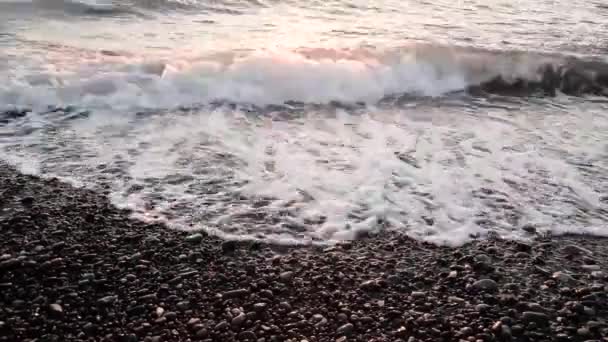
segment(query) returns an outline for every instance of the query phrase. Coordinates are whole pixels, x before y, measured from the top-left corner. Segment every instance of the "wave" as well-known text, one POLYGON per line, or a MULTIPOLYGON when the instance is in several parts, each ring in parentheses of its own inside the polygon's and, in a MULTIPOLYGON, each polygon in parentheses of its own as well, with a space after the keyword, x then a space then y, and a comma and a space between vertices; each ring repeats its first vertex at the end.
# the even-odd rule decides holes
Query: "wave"
POLYGON ((239 14, 241 9, 246 8, 263 6, 259 2, 229 3, 220 2, 208 3, 195 0, 127 0, 123 1, 109 0, 0 0, 0 13, 13 13, 15 12, 23 14, 40 13, 40 11, 47 11, 51 13, 60 13, 69 15, 106 16, 134 15, 139 16, 147 16, 170 11, 193 11, 202 12, 239 14))
POLYGON ((387 51, 368 49, 345 50, 329 49, 299 49, 295 51, 261 51, 245 54, 227 53, 210 56, 170 56, 154 58, 124 54, 110 51, 88 52, 88 58, 71 50, 49 52, 48 65, 27 68, 25 72, 6 70, 9 81, 0 85, 0 102, 11 108, 45 108, 49 106, 80 106, 94 108, 120 109, 155 108, 165 109, 193 106, 218 101, 259 105, 282 104, 289 102, 320 104, 334 102, 375 104, 388 97, 410 95, 435 97, 456 92, 466 92, 473 94, 526 95, 554 95, 561 92, 571 95, 605 95, 608 84, 608 64, 595 60, 584 60, 573 57, 514 51, 501 52, 439 46, 411 46, 387 51))

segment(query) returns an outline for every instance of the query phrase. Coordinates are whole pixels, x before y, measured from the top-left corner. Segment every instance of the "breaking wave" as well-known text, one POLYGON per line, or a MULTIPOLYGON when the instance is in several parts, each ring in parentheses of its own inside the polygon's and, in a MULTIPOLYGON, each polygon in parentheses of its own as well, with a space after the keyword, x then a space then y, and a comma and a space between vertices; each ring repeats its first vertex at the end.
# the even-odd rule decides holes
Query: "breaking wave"
POLYGON ((109 51, 88 51, 76 53, 72 50, 49 51, 46 63, 27 69, 38 71, 18 73, 15 68, 0 71, 10 81, 0 84, 0 102, 9 108, 37 108, 75 106, 124 110, 153 108, 164 109, 195 106, 216 101, 261 105, 282 104, 287 102, 320 103, 340 102, 374 104, 383 99, 407 94, 421 96, 440 96, 447 93, 461 91, 498 93, 546 91, 561 91, 574 94, 594 93, 601 95, 608 79, 607 65, 599 62, 585 62, 561 56, 513 52, 503 53, 442 47, 422 47, 418 46, 387 51, 364 49, 353 50, 303 49, 295 51, 262 51, 246 54, 227 53, 210 56, 176 56, 151 58, 109 51))

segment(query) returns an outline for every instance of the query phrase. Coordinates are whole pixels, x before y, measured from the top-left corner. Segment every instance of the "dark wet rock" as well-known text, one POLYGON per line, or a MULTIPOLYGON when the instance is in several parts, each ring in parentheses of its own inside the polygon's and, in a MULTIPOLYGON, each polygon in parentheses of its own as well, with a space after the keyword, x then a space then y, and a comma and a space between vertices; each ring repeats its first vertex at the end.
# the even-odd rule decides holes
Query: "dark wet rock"
POLYGON ((225 241, 221 244, 221 248, 222 252, 226 254, 231 253, 235 251, 237 247, 237 242, 235 241, 229 240, 231 241, 225 241))
POLYGON ((287 272, 283 272, 279 275, 279 279, 283 282, 288 282, 292 280, 294 276, 294 272, 290 271, 285 271, 287 272))
POLYGON ((572 256, 586 255, 590 255, 594 254, 591 251, 580 246, 574 245, 567 245, 561 248, 561 252, 567 255, 572 256))
POLYGON ((365 281, 360 284, 360 288, 365 291, 377 291, 381 289, 380 283, 375 279, 371 280, 369 280, 365 281))
POLYGON ((215 331, 220 331, 225 330, 231 325, 227 322, 225 321, 221 321, 223 322, 218 323, 214 328, 215 331))
POLYGON ((250 294, 249 290, 245 289, 235 289, 237 290, 233 290, 225 292, 222 295, 222 297, 227 298, 233 298, 244 297, 250 294))
POLYGON ((107 296, 99 299, 97 302, 100 305, 110 305, 115 302, 118 298, 117 296, 107 296))
POLYGON ((472 284, 472 288, 478 291, 481 291, 494 292, 498 290, 498 285, 494 280, 490 279, 481 279, 472 284))
POLYGON ((537 231, 535 226, 531 225, 527 224, 529 225, 524 225, 522 228, 522 230, 529 234, 536 234, 536 230, 537 231))
POLYGON ((255 312, 261 312, 265 311, 268 305, 266 304, 268 303, 257 303, 253 305, 253 308, 255 312))
POLYGON ((256 341, 257 339, 257 337, 255 333, 251 331, 243 331, 239 333, 238 337, 240 340, 247 341, 256 341))
POLYGON ((199 233, 198 233, 187 236, 185 239, 185 241, 195 244, 196 243, 200 243, 203 239, 204 238, 203 234, 199 233))
POLYGON ((57 316, 62 316, 64 312, 62 306, 59 304, 50 304, 49 307, 49 311, 52 315, 57 316))
POLYGON ((336 332, 338 334, 336 335, 345 336, 349 336, 353 333, 354 329, 354 325, 350 323, 348 323, 339 327, 336 332))
POLYGON ((527 311, 522 313, 522 320, 525 322, 529 323, 533 322, 534 323, 543 325, 548 323, 549 319, 549 318, 545 313, 539 312, 527 311))
POLYGON ((564 273, 565 272, 557 271, 559 272, 555 272, 552 276, 552 278, 564 284, 572 284, 576 283, 576 281, 573 277, 569 275, 564 273))
POLYGON ((242 312, 232 319, 231 323, 232 327, 239 327, 246 321, 246 317, 245 313, 242 312))

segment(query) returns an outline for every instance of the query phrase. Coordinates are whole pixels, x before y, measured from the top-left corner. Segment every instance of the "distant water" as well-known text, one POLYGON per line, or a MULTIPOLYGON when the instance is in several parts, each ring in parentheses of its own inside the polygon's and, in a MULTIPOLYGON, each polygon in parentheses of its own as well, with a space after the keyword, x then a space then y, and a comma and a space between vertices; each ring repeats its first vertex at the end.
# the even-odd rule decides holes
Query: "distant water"
POLYGON ((608 97, 593 95, 544 97, 471 96, 463 90, 494 78, 538 80, 542 65, 560 65, 572 57, 604 63, 608 33, 608 6, 599 1, 480 1, 274 1, 132 0, 128 1, 0 0, 0 158, 30 173, 59 177, 77 184, 105 191, 118 206, 130 208, 142 220, 161 220, 178 229, 205 230, 231 238, 255 238, 306 243, 356 237, 360 232, 397 229, 417 238, 445 244, 459 244, 491 233, 510 238, 524 237, 523 226, 532 225, 542 232, 581 232, 608 236, 608 97))

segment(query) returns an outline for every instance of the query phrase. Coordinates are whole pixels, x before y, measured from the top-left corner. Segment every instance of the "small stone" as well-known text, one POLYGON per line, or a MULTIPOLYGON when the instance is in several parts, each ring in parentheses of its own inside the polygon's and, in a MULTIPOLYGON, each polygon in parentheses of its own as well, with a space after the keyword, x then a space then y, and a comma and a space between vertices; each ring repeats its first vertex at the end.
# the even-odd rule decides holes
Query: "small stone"
POLYGON ((116 296, 107 296, 98 300, 98 304, 103 305, 109 305, 113 303, 117 300, 118 297, 116 296))
POLYGON ((162 307, 157 307, 155 311, 156 316, 159 317, 163 316, 163 315, 165 311, 162 307))
POLYGON ((253 310, 256 312, 262 312, 266 309, 267 305, 266 303, 257 303, 253 305, 253 310))
POLYGON ((507 339, 507 340, 511 340, 510 339, 512 335, 512 332, 510 327, 506 325, 503 324, 501 327, 500 335, 507 339))
POLYGON ((590 307, 586 306, 584 306, 583 311, 584 314, 588 316, 595 316, 596 314, 596 310, 590 307))
POLYGON ((464 304, 465 302, 466 301, 462 298, 454 296, 449 296, 448 299, 449 302, 459 304, 464 304))
POLYGON ((129 316, 134 317, 141 315, 146 312, 146 308, 144 305, 141 305, 137 306, 131 307, 126 310, 126 312, 129 316))
POLYGON ((453 279, 454 279, 458 277, 458 272, 454 270, 454 271, 449 272, 448 277, 448 278, 453 279))
POLYGON ((605 278, 605 273, 601 271, 593 271, 592 273, 591 271, 591 276, 596 279, 601 279, 605 278))
POLYGON ((374 279, 375 280, 367 280, 360 284, 360 288, 365 291, 370 291, 368 292, 376 291, 380 289, 379 283, 374 279))
POLYGON ((243 331, 238 335, 239 339, 249 341, 256 341, 257 339, 257 337, 255 333, 251 331, 243 331))
POLYGON ((564 273, 560 271, 553 273, 552 277, 562 283, 567 284, 571 284, 576 283, 576 280, 571 276, 564 273))
POLYGON ((544 324, 548 323, 549 319, 549 318, 546 314, 539 312, 527 311, 522 313, 522 319, 524 322, 531 323, 533 322, 539 324, 544 324))
POLYGON ((245 289, 239 289, 235 290, 229 291, 223 293, 222 296, 224 298, 235 298, 247 296, 249 294, 249 290, 245 289))
POLYGON ((176 304, 176 308, 180 310, 180 311, 184 311, 188 309, 190 305, 191 304, 187 301, 181 301, 176 304))
POLYGON ((185 238, 185 241, 193 244, 200 243, 203 239, 203 235, 199 233, 195 233, 197 234, 190 235, 185 238))
POLYGON ((348 317, 347 315, 343 313, 339 313, 336 317, 337 321, 343 323, 347 322, 348 321, 348 317))
POLYGON ((61 305, 59 304, 50 304, 49 307, 49 311, 53 314, 58 316, 63 314, 63 309, 61 305))
POLYGON ((292 311, 292 306, 287 302, 280 302, 279 305, 279 307, 285 311, 289 312, 292 311))
POLYGON ((90 335, 94 333, 97 328, 93 323, 89 322, 83 326, 83 328, 84 332, 90 335))
POLYGON ((460 330, 460 334, 463 336, 469 336, 473 334, 474 332, 474 330, 470 327, 464 327, 460 330))
POLYGON ((5 270, 17 268, 21 263, 21 261, 15 258, 11 259, 10 259, 0 262, 0 270, 2 270, 7 269, 5 270))
POLYGON ((188 326, 194 326, 200 323, 201 320, 198 318, 191 318, 187 323, 188 326))
POLYGON ((490 279, 481 279, 472 284, 472 286, 475 290, 482 291, 494 292, 498 289, 498 285, 497 284, 494 280, 490 279))
POLYGON ((587 271, 591 272, 596 271, 600 271, 600 269, 601 269, 599 265, 582 265, 581 268, 587 271))
POLYGON ((590 255, 594 254, 589 250, 575 245, 567 245, 563 247, 562 246, 561 252, 565 254, 571 256, 586 255, 590 255))
POLYGON ((494 323, 491 329, 493 330, 491 331, 497 332, 501 330, 503 324, 502 321, 498 321, 494 323))
POLYGON ((488 311, 491 307, 490 305, 481 303, 483 304, 480 304, 476 305, 475 309, 479 312, 483 312, 488 311))
POLYGON ((485 264, 489 264, 492 262, 490 257, 488 255, 484 254, 479 254, 475 256, 475 260, 478 262, 484 263, 485 264))
POLYGON ((577 329, 577 334, 582 337, 589 337, 591 334, 590 330, 588 328, 584 327, 577 329))
POLYGON ((173 312, 166 312, 164 316, 167 320, 171 321, 176 319, 177 317, 177 313, 173 312))
POLYGON ((280 274, 279 277, 282 282, 288 282, 292 280, 294 275, 295 274, 291 271, 287 271, 280 274))
POLYGON ((415 291, 411 293, 411 296, 416 299, 426 298, 427 295, 426 292, 419 291, 415 291))
POLYGON ((536 232, 536 227, 530 224, 527 224, 522 227, 522 230, 529 234, 535 234, 536 232))
POLYGON ((219 323, 214 327, 214 330, 219 331, 227 329, 229 326, 228 322, 224 321, 223 321, 219 323))
POLYGON ((208 335, 209 334, 207 329, 206 328, 202 328, 200 329, 195 332, 196 337, 203 338, 207 337, 208 335))
POLYGON ((239 327, 246 321, 246 317, 245 313, 242 312, 232 319, 231 323, 232 327, 238 328, 239 327))
POLYGON ((237 246, 237 245, 236 241, 224 241, 221 246, 222 252, 225 254, 231 253, 235 251, 237 246))
POLYGON ((344 336, 350 336, 352 333, 354 329, 354 325, 350 323, 348 323, 341 326, 337 329, 337 335, 344 336))

